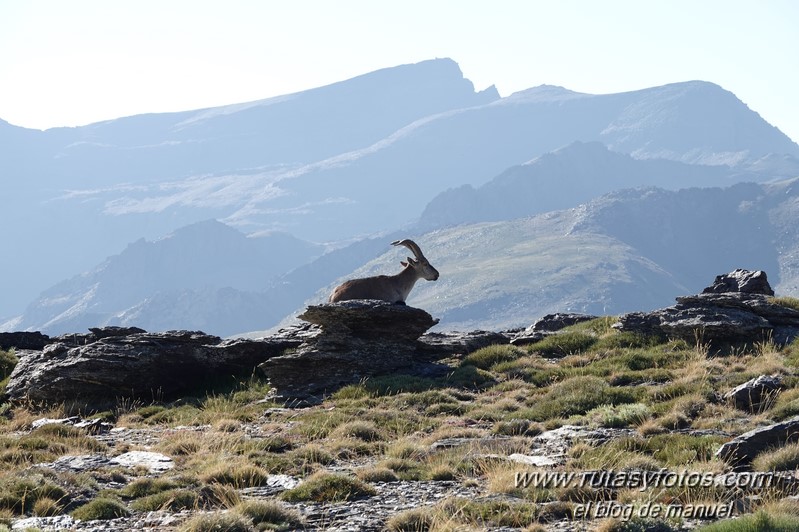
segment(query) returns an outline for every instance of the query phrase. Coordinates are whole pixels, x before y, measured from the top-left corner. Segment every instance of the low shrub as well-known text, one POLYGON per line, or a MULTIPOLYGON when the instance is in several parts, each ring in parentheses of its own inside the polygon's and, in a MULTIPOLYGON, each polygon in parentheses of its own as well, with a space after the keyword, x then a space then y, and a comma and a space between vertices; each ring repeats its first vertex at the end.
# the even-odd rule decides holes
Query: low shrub
POLYGON ((493 426, 492 431, 494 434, 506 436, 534 436, 539 434, 544 431, 541 426, 526 419, 510 419, 512 420, 498 422, 493 426))
POLYGON ((611 333, 601 338, 596 342, 595 347, 599 349, 639 348, 643 348, 652 347, 664 343, 665 339, 657 336, 628 331, 611 333))
POLYGON ((515 414, 520 418, 526 418, 535 421, 542 421, 584 414, 594 408, 604 405, 612 405, 635 402, 634 396, 630 391, 611 387, 601 378, 589 375, 572 377, 551 386, 546 394, 536 400, 530 408, 521 410, 515 414))
POLYGON ((477 350, 466 356, 461 363, 461 365, 470 365, 486 370, 498 363, 503 362, 511 361, 526 355, 525 351, 517 347, 510 345, 491 345, 477 350))
POLYGON ((311 501, 318 502, 340 502, 352 500, 362 497, 372 496, 376 494, 374 488, 359 480, 345 475, 322 472, 310 477, 296 487, 282 493, 281 498, 289 502, 311 501))
POLYGON ((132 502, 131 506, 134 510, 144 512, 164 510, 174 511, 189 510, 196 509, 199 505, 199 499, 198 494, 190 490, 168 490, 140 498, 132 502))
POLYGON ((640 425, 652 415, 650 408, 646 405, 641 403, 631 403, 633 404, 611 405, 603 405, 590 411, 586 415, 587 418, 595 422, 600 426, 611 428, 623 428, 640 425))
POLYGON ((38 501, 46 499, 60 503, 68 498, 67 491, 40 476, 26 477, 16 477, 11 476, 0 479, 0 510, 5 510, 17 515, 31 513, 38 501))
POLYGON ((450 374, 446 377, 445 381, 447 386, 462 388, 481 388, 496 383, 493 377, 490 373, 475 366, 466 365, 457 368, 450 374))
POLYGON ((606 521, 599 526, 596 532, 673 532, 678 529, 673 528, 669 523, 661 520, 646 518, 635 517, 628 520, 612 520, 606 521))
POLYGON ((109 520, 129 516, 130 512, 122 503, 115 499, 104 497, 98 497, 73 511, 71 515, 75 518, 83 521, 94 520, 109 520))
POLYGON ((386 467, 373 466, 360 469, 356 471, 356 476, 361 480, 365 482, 394 482, 400 479, 394 471, 386 467))
POLYGON ((591 347, 597 342, 597 338, 593 335, 581 332, 570 331, 553 334, 529 346, 528 351, 532 353, 540 353, 542 356, 550 358, 560 358, 565 356, 584 352, 591 347))
POLYGON ((762 452, 756 456, 752 463, 753 469, 757 471, 792 471, 799 468, 799 443, 790 443, 774 450, 762 452))
POLYGON ((252 522, 247 518, 239 514, 224 512, 215 512, 215 513, 199 515, 192 518, 183 524, 180 528, 180 532, 252 532, 252 522))
POLYGON ((388 519, 385 525, 387 530, 391 532, 425 532, 431 529, 435 520, 434 511, 430 508, 416 508, 398 513, 388 519))
POLYGON ((18 359, 15 355, 13 351, 0 350, 0 381, 1 381, 8 377, 11 373, 15 367, 18 362, 18 359))
POLYGON ((269 474, 262 468, 254 465, 246 464, 234 464, 230 465, 221 465, 201 477, 206 484, 218 483, 232 486, 239 489, 244 488, 262 486, 266 484, 269 474))
POLYGON ((339 425, 330 435, 335 438, 354 438, 366 442, 381 441, 385 439, 384 436, 374 423, 366 421, 357 420, 339 425))
POLYGON ((761 511, 756 513, 742 516, 732 519, 723 520, 697 529, 697 532, 791 532, 799 530, 799 516, 790 514, 774 514, 761 511))
POLYGON ((152 495, 173 489, 177 487, 175 483, 169 480, 144 477, 137 479, 118 491, 119 495, 125 498, 134 499, 152 495))
POLYGON ((373 377, 367 380, 363 385, 366 391, 375 396, 381 396, 392 395, 407 392, 420 392, 432 389, 438 387, 436 382, 432 379, 421 377, 406 375, 391 375, 389 376, 383 376, 373 377))
POLYGON ((233 508, 233 512, 248 518, 258 529, 279 530, 295 530, 301 527, 303 522, 302 516, 296 510, 287 507, 277 501, 269 500, 270 501, 252 500, 240 503, 233 508))

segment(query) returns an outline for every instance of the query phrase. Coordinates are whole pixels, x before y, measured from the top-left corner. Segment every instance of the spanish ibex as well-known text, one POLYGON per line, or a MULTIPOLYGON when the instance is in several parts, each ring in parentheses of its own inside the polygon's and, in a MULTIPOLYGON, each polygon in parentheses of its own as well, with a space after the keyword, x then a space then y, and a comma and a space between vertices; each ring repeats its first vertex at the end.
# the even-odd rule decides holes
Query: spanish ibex
POLYGON ((393 303, 404 304, 407 297, 418 279, 422 278, 433 281, 438 279, 439 273, 424 256, 416 243, 408 239, 391 242, 396 246, 405 246, 412 251, 416 259, 408 257, 406 261, 400 261, 404 268, 400 273, 389 276, 385 275, 349 280, 334 289, 329 299, 330 303, 356 299, 373 299, 387 301, 393 303))

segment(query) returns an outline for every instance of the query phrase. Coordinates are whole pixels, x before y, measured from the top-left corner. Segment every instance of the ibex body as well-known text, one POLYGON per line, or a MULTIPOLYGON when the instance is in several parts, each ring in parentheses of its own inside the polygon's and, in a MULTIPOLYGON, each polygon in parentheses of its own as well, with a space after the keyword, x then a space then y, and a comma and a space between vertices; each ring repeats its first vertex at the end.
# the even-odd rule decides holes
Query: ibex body
POLYGON ((438 279, 439 273, 424 256, 416 243, 408 239, 392 242, 392 245, 408 247, 415 254, 415 259, 409 257, 400 263, 405 267, 402 271, 394 275, 381 275, 372 277, 348 280, 334 289, 329 299, 330 303, 356 299, 374 299, 403 304, 418 279, 422 278, 433 281, 438 279))

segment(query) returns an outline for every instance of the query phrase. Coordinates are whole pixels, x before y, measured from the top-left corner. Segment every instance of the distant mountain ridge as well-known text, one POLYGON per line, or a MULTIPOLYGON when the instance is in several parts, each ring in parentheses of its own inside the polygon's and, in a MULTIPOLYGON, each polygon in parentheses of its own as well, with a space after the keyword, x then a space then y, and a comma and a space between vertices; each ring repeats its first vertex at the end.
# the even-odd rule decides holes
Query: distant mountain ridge
MULTIPOLYGON (((141 320, 161 327, 206 322, 214 333, 215 307, 245 307, 268 322, 292 309, 317 289, 381 253, 380 234, 407 235, 456 224, 503 220, 573 207, 620 187, 651 185, 663 187, 728 185, 741 180, 760 182, 799 176, 799 147, 727 91, 711 83, 692 81, 619 94, 588 95, 553 86, 536 87, 501 99, 493 87, 478 93, 452 60, 442 59, 385 69, 331 85, 270 99, 195 111, 134 116, 78 128, 31 131, 0 122, 2 192, 9 200, 4 215, 14 222, 0 227, 0 239, 20 260, 0 261, 0 278, 11 279, 0 302, 0 316, 18 315, 25 304, 35 300, 21 318, 6 321, 30 327, 67 322, 57 316, 90 316, 96 320, 141 320), (251 235, 285 233, 305 242, 325 242, 327 247, 340 247, 346 242, 364 242, 311 262, 279 263, 269 287, 224 265, 208 287, 189 263, 181 266, 186 275, 175 275, 168 264, 150 256, 134 265, 137 255, 123 251, 125 244, 145 238, 149 242, 209 218, 251 235), (92 290, 86 282, 107 271, 102 259, 120 254, 114 263, 131 281, 118 291, 92 290), (171 292, 152 280, 173 279, 171 292)), ((244 248, 219 249, 219 253, 269 271, 282 246, 270 239, 270 252, 251 257, 244 248)), ((208 225, 209 241, 216 241, 219 232, 208 225)), ((202 236, 192 244, 202 249, 202 236)), ((233 322, 233 310, 224 319, 233 322)))
MULTIPOLYGON (((8 329, 37 329, 53 334, 61 334, 106 325, 144 325, 156 329, 205 328, 221 334, 230 334, 240 331, 242 324, 256 326, 269 316, 268 305, 253 294, 266 288, 275 277, 321 255, 324 248, 278 233, 251 238, 217 221, 209 220, 185 227, 162 239, 152 242, 142 239, 131 244, 119 255, 111 257, 93 270, 59 283, 44 292, 28 308, 22 317, 2 327, 8 329)), ((272 315, 271 319, 279 319, 281 315, 272 315)))
POLYGON ((25 129, 0 121, 2 197, 15 199, 6 204, 4 215, 16 223, 0 226, 0 238, 10 249, 19 250, 27 257, 27 265, 6 261, 0 265, 0 278, 15 279, 0 302, 0 317, 17 311, 45 286, 87 269, 141 237, 153 239, 200 220, 231 218, 231 222, 247 231, 284 230, 305 206, 301 197, 290 208, 264 207, 261 203, 285 194, 272 184, 310 164, 369 146, 416 120, 445 111, 484 104, 500 97, 493 87, 477 93, 452 59, 441 59, 384 69, 323 87, 261 101, 186 112, 138 115, 74 128, 59 128, 43 131, 25 129), (286 220, 265 226, 252 215, 280 211, 286 220), (78 238, 81 252, 74 253, 78 238))
POLYGON ((673 190, 690 187, 726 186, 742 180, 755 181, 761 177, 758 173, 721 166, 693 165, 665 159, 635 159, 626 154, 610 151, 603 143, 596 142, 578 142, 538 157, 524 164, 512 167, 478 188, 466 185, 443 192, 431 200, 422 213, 419 227, 427 229, 462 223, 507 220, 554 210, 566 209, 617 189, 645 186, 654 186, 673 190))

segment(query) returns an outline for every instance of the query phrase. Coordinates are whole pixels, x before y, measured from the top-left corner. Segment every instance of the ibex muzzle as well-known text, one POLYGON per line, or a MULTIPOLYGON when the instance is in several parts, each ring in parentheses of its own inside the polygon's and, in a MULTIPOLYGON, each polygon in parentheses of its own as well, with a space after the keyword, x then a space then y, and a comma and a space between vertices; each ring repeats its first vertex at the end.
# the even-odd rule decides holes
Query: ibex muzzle
POLYGON ((410 257, 400 263, 405 267, 400 273, 391 276, 383 275, 372 277, 349 280, 335 288, 329 299, 330 303, 356 299, 374 299, 403 304, 418 279, 423 278, 432 282, 439 278, 439 273, 424 256, 417 244, 411 240, 405 239, 392 242, 394 246, 404 246, 411 250, 416 259, 410 257))

